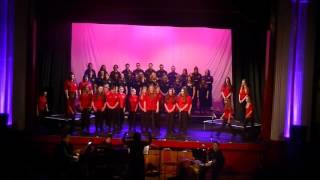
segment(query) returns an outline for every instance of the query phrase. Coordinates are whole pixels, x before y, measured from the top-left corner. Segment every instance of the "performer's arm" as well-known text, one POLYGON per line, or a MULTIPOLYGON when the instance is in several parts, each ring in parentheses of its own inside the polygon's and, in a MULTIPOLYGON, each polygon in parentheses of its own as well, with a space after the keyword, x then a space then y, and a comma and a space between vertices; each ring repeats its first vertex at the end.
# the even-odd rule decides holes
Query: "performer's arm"
POLYGON ((248 114, 247 113, 246 117, 247 119, 250 115, 251 117, 251 115, 253 111, 251 109, 248 114))
POLYGON ((209 97, 209 90, 207 90, 206 97, 207 100, 209 97))
POLYGON ((66 98, 69 99, 69 96, 67 88, 65 91, 66 98))
POLYGON ((193 87, 193 92, 192 99, 194 99, 196 94, 196 89, 197 88, 193 87))
POLYGON ((157 101, 156 106, 156 113, 160 112, 159 111, 159 101, 157 101))
POLYGON ((97 110, 95 106, 94 107, 94 103, 93 100, 91 104, 93 109, 96 113, 97 110))

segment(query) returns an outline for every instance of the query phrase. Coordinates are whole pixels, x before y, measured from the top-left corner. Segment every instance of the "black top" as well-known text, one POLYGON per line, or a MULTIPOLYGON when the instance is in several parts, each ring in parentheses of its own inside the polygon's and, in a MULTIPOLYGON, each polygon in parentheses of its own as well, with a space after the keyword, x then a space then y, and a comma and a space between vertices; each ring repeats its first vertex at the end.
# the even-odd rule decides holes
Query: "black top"
POLYGON ((204 79, 209 90, 210 92, 212 90, 213 78, 213 76, 204 76, 203 79, 204 79))
POLYGON ((151 79, 150 78, 150 76, 152 73, 156 73, 157 72, 153 69, 150 69, 150 68, 146 70, 144 74, 147 80, 151 79))
POLYGON ((201 78, 202 77, 200 73, 192 73, 192 81, 195 87, 198 89, 200 84, 201 78))
POLYGON ((130 69, 126 69, 121 72, 125 75, 124 76, 126 82, 130 81, 130 77, 131 77, 133 73, 130 69))
POLYGON ((138 75, 139 73, 143 73, 145 72, 141 69, 135 69, 133 72, 134 77, 138 75))
POLYGON ((165 75, 167 75, 167 71, 163 70, 158 70, 156 73, 157 77, 160 78, 161 78, 165 75))
POLYGON ((92 76, 91 79, 96 78, 96 73, 94 69, 86 69, 84 75, 84 76, 88 75, 86 76, 90 77, 90 72, 92 72, 92 76))
POLYGON ((225 159, 223 154, 220 150, 216 151, 212 150, 208 152, 208 161, 215 160, 215 161, 212 166, 213 167, 213 171, 217 170, 221 170, 223 168, 225 161, 225 159))
POLYGON ((179 75, 175 72, 170 72, 168 75, 169 83, 171 87, 174 83, 175 83, 177 75, 179 75))

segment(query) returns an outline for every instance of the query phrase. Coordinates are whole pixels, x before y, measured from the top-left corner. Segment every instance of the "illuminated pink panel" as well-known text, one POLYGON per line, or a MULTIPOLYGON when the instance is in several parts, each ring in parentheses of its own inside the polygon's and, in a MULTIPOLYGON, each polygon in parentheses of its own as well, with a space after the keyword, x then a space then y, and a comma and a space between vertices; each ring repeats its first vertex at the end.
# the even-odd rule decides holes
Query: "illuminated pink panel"
POLYGON ((231 29, 218 29, 198 27, 179 27, 157 26, 124 25, 106 24, 80 23, 72 23, 72 70, 76 75, 77 80, 80 81, 88 62, 92 62, 95 69, 98 70, 102 64, 106 65, 109 72, 114 64, 118 64, 121 71, 126 63, 130 63, 132 71, 135 67, 135 63, 140 62, 143 69, 146 69, 149 62, 153 63, 156 71, 160 63, 164 64, 166 70, 169 72, 171 64, 176 66, 176 72, 181 73, 183 68, 187 68, 189 73, 193 71, 194 66, 198 66, 201 73, 204 74, 205 69, 210 69, 211 73, 214 77, 213 97, 215 102, 220 102, 220 88, 226 76, 232 77, 232 60, 231 33, 231 29))

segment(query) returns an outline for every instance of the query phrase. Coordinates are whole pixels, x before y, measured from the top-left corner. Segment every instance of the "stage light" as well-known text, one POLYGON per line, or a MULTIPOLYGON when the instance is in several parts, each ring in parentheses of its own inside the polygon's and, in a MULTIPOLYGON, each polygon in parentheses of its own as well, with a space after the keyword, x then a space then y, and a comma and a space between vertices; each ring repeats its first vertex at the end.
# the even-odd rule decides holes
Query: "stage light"
POLYGON ((0 113, 8 113, 8 125, 12 125, 12 91, 13 69, 13 25, 14 21, 13 12, 13 7, 14 3, 10 0, 0 0, 0 113))

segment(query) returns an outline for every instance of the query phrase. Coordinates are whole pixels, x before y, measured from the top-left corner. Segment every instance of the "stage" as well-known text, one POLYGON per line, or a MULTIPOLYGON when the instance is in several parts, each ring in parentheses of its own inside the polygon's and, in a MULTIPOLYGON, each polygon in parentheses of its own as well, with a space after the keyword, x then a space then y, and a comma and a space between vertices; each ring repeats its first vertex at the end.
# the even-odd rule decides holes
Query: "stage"
MULTIPOLYGON (((167 136, 166 129, 167 126, 165 118, 165 114, 161 114, 160 127, 160 131, 153 135, 153 139, 161 141, 171 140, 184 141, 204 142, 205 143, 216 141, 223 143, 259 143, 259 137, 261 123, 255 123, 254 127, 250 127, 250 123, 245 131, 243 125, 239 120, 231 120, 231 127, 223 125, 223 120, 218 118, 221 114, 218 112, 204 114, 200 114, 196 112, 192 114, 192 118, 188 121, 188 128, 187 135, 182 137, 178 133, 177 124, 177 120, 175 123, 175 132, 173 136, 167 136)), ((43 127, 39 129, 38 133, 41 135, 50 135, 59 134, 63 128, 63 127, 67 126, 71 119, 65 118, 63 114, 58 114, 54 115, 48 116, 45 119, 47 127, 43 127)), ((80 129, 80 114, 77 114, 75 120, 75 130, 72 135, 74 136, 93 137, 97 136, 102 137, 106 135, 107 131, 103 134, 95 135, 94 116, 95 115, 91 115, 90 119, 90 125, 89 132, 82 133, 80 129)), ((126 116, 125 117, 124 125, 121 132, 112 133, 114 138, 122 138, 123 134, 128 133, 128 126, 126 116)), ((140 125, 138 121, 136 131, 140 133, 140 125)))

